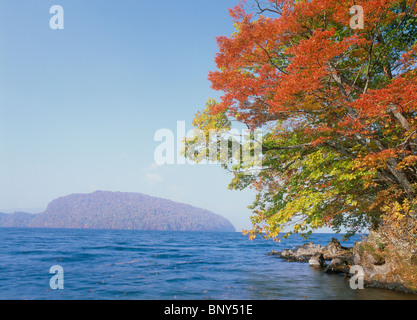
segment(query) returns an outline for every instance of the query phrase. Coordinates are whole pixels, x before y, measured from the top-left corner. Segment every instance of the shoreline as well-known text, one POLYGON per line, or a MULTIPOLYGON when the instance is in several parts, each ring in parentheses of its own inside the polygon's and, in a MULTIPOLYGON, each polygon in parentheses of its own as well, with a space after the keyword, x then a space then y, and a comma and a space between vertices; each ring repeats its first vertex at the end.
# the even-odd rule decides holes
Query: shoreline
POLYGON ((355 270, 362 270, 362 275, 356 274, 363 282, 365 288, 374 288, 390 290, 413 295, 417 295, 417 290, 413 286, 409 284, 400 275, 392 273, 395 269, 391 261, 382 255, 378 255, 370 243, 375 239, 375 232, 371 232, 365 241, 359 241, 355 242, 354 247, 345 247, 341 245, 338 239, 333 238, 327 246, 316 245, 311 241, 294 248, 280 251, 273 250, 265 255, 276 256, 290 262, 297 262, 308 263, 310 267, 318 269, 329 274, 340 274, 349 279, 355 275, 355 270))

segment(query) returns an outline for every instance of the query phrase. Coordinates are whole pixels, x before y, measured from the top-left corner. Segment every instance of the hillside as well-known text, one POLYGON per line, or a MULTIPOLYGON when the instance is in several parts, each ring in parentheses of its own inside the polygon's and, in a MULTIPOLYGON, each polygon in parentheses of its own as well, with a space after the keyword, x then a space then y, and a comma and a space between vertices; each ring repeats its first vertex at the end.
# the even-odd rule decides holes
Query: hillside
POLYGON ((53 200, 44 212, 35 215, 23 213, 7 214, 0 214, 0 227, 71 228, 102 229, 156 230, 189 231, 213 231, 232 232, 236 230, 228 220, 207 210, 168 200, 137 193, 129 193, 97 191, 90 194, 74 194, 53 200))
POLYGON ((35 216, 34 214, 31 214, 23 212, 17 212, 13 214, 0 213, 0 227, 27 227, 31 221, 32 221, 35 216))

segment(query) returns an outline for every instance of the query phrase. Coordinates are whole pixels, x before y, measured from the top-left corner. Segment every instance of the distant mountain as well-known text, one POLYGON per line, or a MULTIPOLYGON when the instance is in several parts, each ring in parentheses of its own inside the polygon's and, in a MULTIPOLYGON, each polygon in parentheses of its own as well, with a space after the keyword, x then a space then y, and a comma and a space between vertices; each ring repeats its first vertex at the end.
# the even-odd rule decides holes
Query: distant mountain
POLYGON ((0 227, 20 227, 65 228, 108 229, 153 230, 192 231, 211 231, 232 232, 236 229, 227 219, 210 211, 185 204, 137 193, 130 193, 98 191, 90 194, 74 194, 53 200, 44 212, 37 214, 20 213, 10 214, 0 214, 0 227))
POLYGON ((21 212, 17 212, 13 214, 10 214, 0 213, 0 227, 27 227, 31 222, 35 216, 34 214, 27 213, 21 212))

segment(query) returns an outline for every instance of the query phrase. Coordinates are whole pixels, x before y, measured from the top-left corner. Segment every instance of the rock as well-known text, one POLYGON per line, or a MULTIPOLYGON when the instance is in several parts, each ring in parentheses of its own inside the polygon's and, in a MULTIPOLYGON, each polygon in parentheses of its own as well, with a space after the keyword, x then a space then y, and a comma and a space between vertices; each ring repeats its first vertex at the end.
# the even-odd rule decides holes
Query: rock
POLYGON ((326 273, 349 273, 349 268, 345 260, 344 260, 340 258, 334 258, 333 260, 332 258, 330 265, 325 269, 326 273))
POLYGON ((368 241, 366 242, 356 242, 354 249, 354 260, 355 264, 364 265, 385 265, 385 259, 382 253, 372 242, 368 241))
POLYGON ((294 252, 291 250, 282 250, 284 251, 280 252, 280 257, 286 259, 288 259, 294 256, 294 252))
POLYGON ((332 238, 332 239, 328 245, 324 248, 323 249, 323 254, 325 259, 327 260, 331 260, 337 258, 339 258, 345 261, 353 260, 352 259, 353 254, 353 250, 354 249, 350 248, 343 247, 340 243, 336 238, 332 238))
POLYGON ((298 247, 297 252, 298 255, 309 256, 311 257, 312 256, 316 254, 321 252, 321 248, 322 249, 320 245, 314 245, 311 241, 310 243, 302 245, 303 246, 298 247))
POLYGON ((380 266, 385 264, 385 258, 383 256, 373 253, 369 254, 366 254, 365 259, 366 261, 367 259, 369 263, 373 265, 377 265, 380 266))
POLYGON ((277 250, 273 250, 269 253, 266 254, 269 255, 280 255, 280 252, 276 251, 277 250))
POLYGON ((287 249, 282 251, 278 253, 274 250, 269 253, 269 255, 279 255, 280 257, 289 261, 308 262, 311 257, 319 253, 321 253, 322 247, 319 245, 315 245, 311 242, 302 245, 293 249, 287 249))
POLYGON ((307 262, 314 256, 318 254, 322 254, 324 260, 331 260, 335 258, 339 258, 347 262, 353 260, 352 255, 353 248, 347 248, 343 247, 337 239, 333 238, 327 246, 323 247, 320 245, 316 245, 311 242, 302 245, 293 249, 286 249, 280 252, 274 250, 268 255, 279 255, 280 257, 289 261, 294 261, 307 262))
POLYGON ((317 267, 326 267, 327 265, 324 258, 322 253, 318 253, 314 255, 308 261, 310 266, 317 267))
POLYGON ((289 261, 296 261, 303 262, 307 261, 307 258, 303 255, 299 254, 298 251, 289 250, 285 250, 280 253, 281 258, 283 258, 289 261))
POLYGON ((314 245, 311 241, 293 249, 287 249, 280 252, 274 250, 268 255, 277 255, 288 261, 295 261, 308 262, 311 267, 326 267, 324 272, 331 273, 343 273, 348 277, 353 276, 350 272, 353 266, 362 268, 365 286, 390 289, 410 293, 417 293, 417 243, 415 235, 411 241, 400 237, 390 230, 382 229, 377 232, 371 231, 367 239, 361 242, 356 242, 353 248, 349 248, 343 247, 337 239, 333 238, 327 246, 323 247, 319 245, 314 245), (330 265, 327 267, 325 260, 330 261, 330 265))
POLYGON ((363 241, 355 243, 353 251, 353 263, 362 267, 364 275, 364 282, 367 287, 372 287, 383 288, 411 293, 417 293, 417 267, 414 262, 413 255, 416 249, 416 243, 411 241, 405 241, 397 234, 388 229, 381 228, 379 231, 371 231, 367 239, 363 241))
POLYGON ((335 254, 341 250, 343 250, 343 248, 340 243, 336 238, 332 238, 332 239, 328 245, 327 244, 326 250, 331 254, 335 254))

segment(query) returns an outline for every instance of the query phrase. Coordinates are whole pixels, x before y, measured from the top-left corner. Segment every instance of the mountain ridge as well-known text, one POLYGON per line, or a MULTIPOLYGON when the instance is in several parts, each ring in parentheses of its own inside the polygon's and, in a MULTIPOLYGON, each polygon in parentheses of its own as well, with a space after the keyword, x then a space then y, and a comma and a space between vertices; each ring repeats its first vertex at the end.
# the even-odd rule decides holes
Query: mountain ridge
POLYGON ((0 213, 0 227, 62 228, 93 229, 161 230, 182 231, 211 231, 234 232, 235 228, 229 220, 208 210, 162 198, 155 197, 140 193, 126 192, 96 191, 88 194, 76 193, 54 199, 48 205, 45 211, 35 214, 20 212, 9 214, 0 213))

